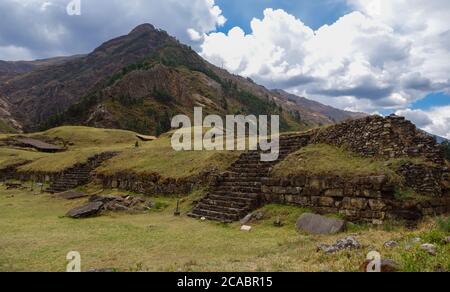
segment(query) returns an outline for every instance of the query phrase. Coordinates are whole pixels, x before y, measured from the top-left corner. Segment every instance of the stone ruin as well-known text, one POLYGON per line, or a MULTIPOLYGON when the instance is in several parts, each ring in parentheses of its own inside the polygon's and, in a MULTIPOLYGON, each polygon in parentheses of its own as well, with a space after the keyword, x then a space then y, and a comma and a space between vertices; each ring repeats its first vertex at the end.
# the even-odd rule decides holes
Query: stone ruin
POLYGON ((337 146, 344 146, 353 152, 365 157, 383 157, 387 159, 391 158, 410 157, 422 157, 431 162, 441 165, 444 163, 443 149, 439 146, 434 138, 422 131, 418 130, 414 124, 402 117, 393 115, 385 118, 378 116, 370 116, 366 118, 344 122, 324 129, 317 130, 311 142, 314 143, 324 143, 337 146))
POLYGON ((312 143, 322 143, 345 148, 364 157, 371 157, 385 159, 400 158, 420 158, 421 164, 415 164, 406 159, 397 171, 404 179, 404 184, 400 187, 413 189, 421 198, 400 198, 396 196, 399 187, 383 175, 346 178, 338 176, 313 176, 301 175, 282 178, 274 178, 271 173, 272 165, 260 163, 258 153, 249 152, 242 155, 229 170, 216 178, 209 191, 189 216, 196 218, 202 217, 225 222, 236 221, 252 211, 268 203, 290 204, 311 209, 321 214, 339 214, 351 221, 378 223, 392 219, 416 221, 425 216, 445 214, 449 212, 450 202, 450 185, 448 163, 444 159, 442 147, 438 145, 434 138, 419 130, 410 122, 401 117, 393 116, 385 118, 378 116, 372 116, 357 120, 352 120, 325 128, 315 129, 305 133, 282 135, 280 143, 282 160, 292 153, 312 143))
POLYGON ((402 117, 392 116, 385 118, 378 116, 371 116, 363 119, 348 121, 340 124, 313 131, 310 143, 323 143, 346 148, 364 157, 369 157, 389 159, 396 158, 421 158, 424 163, 417 164, 406 162, 399 166, 398 173, 404 180, 404 187, 413 189, 421 198, 413 199, 402 199, 395 196, 398 187, 385 176, 377 176, 344 178, 337 176, 299 176, 284 178, 274 178, 270 177, 263 180, 262 187, 265 202, 270 202, 297 205, 313 209, 322 214, 340 214, 352 221, 380 222, 391 219, 402 219, 415 222, 425 216, 440 215, 450 212, 450 184, 448 162, 444 161, 443 149, 431 136, 417 129, 414 124, 402 117))

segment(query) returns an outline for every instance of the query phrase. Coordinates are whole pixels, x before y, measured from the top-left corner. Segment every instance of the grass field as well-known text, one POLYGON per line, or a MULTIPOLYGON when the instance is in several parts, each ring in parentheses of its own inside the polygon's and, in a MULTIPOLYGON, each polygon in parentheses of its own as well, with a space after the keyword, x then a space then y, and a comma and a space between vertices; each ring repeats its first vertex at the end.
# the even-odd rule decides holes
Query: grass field
MULTIPOLYGON (((46 195, 36 195, 29 190, 7 191, 0 185, 0 271, 65 271, 66 255, 69 251, 79 251, 82 258, 82 270, 109 268, 119 271, 321 271, 358 271, 368 252, 376 250, 384 256, 400 263, 404 271, 434 271, 439 268, 450 271, 450 246, 442 243, 442 238, 449 235, 448 222, 438 230, 434 221, 426 221, 416 230, 408 230, 402 227, 390 225, 374 228, 353 225, 347 233, 333 236, 311 236, 298 234, 295 230, 295 220, 304 210, 295 207, 271 205, 262 210, 266 215, 264 220, 253 224, 253 229, 250 233, 240 232, 238 224, 226 225, 210 222, 203 222, 188 218, 184 215, 191 207, 191 202, 200 196, 198 192, 183 199, 182 207, 183 217, 172 216, 176 203, 176 198, 153 198, 162 209, 139 215, 119 214, 110 214, 100 217, 81 220, 74 220, 62 217, 71 208, 82 204, 85 200, 66 201, 46 195), (316 253, 316 245, 322 243, 330 244, 348 235, 355 235, 364 246, 360 251, 345 251, 331 255, 316 253), (438 245, 438 255, 434 257, 418 250, 417 245, 408 250, 404 247, 410 239, 418 236, 438 245), (392 250, 385 249, 382 244, 389 240, 398 240, 402 246, 392 250), (272 222, 279 216, 286 225, 281 228, 272 227, 272 222)), ((118 192, 108 191, 104 194, 118 192)))
MULTIPOLYGON (((99 168, 99 172, 106 174, 121 172, 133 172, 139 174, 150 174, 157 173, 164 177, 176 178, 188 177, 213 168, 222 170, 227 168, 231 163, 237 159, 240 153, 236 151, 183 151, 177 152, 172 149, 170 133, 162 135, 157 141, 145 142, 138 140, 134 132, 119 130, 100 129, 85 127, 61 127, 28 136, 38 138, 43 136, 62 139, 69 143, 68 151, 54 154, 41 153, 31 149, 19 149, 4 147, 0 147, 0 169, 25 162, 30 162, 18 168, 19 172, 59 172, 76 164, 86 162, 88 158, 103 152, 114 151, 120 152, 120 155, 109 161, 99 168), (137 142, 140 147, 135 147, 137 142)), ((6 138, 3 134, 0 138, 6 138)))

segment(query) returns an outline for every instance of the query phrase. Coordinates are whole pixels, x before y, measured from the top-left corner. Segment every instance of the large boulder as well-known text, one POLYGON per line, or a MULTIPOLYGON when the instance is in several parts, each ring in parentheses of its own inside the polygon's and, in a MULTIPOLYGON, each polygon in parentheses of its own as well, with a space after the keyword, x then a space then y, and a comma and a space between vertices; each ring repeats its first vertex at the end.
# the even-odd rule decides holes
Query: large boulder
POLYGON ((69 211, 66 215, 68 217, 77 219, 82 218, 90 217, 96 215, 101 211, 104 204, 101 202, 91 202, 87 204, 80 207, 75 208, 69 211))
POLYGON ((306 232, 312 234, 334 234, 339 233, 345 230, 346 226, 346 221, 338 219, 333 218, 329 218, 322 216, 314 214, 308 213, 304 213, 298 220, 296 226, 297 230, 301 232, 306 232))

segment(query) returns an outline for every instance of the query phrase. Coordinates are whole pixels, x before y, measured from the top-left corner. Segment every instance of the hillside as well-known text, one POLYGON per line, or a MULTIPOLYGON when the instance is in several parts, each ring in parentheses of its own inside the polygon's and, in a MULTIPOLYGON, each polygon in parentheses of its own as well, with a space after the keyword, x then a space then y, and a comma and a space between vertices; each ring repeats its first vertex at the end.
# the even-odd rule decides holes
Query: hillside
POLYGON ((189 115, 195 105, 204 107, 205 114, 212 113, 221 115, 230 114, 281 114, 282 130, 287 131, 301 130, 324 124, 355 117, 350 113, 326 107, 332 114, 327 116, 317 104, 296 104, 283 94, 277 91, 271 91, 248 79, 233 75, 205 61, 191 48, 180 43, 163 31, 155 29, 152 25, 144 24, 136 28, 127 35, 108 41, 88 55, 51 62, 47 62, 46 66, 39 66, 28 63, 16 63, 11 70, 16 70, 18 75, 0 83, 0 118, 5 127, 28 131, 35 131, 62 125, 82 125, 123 129, 158 135, 170 129, 170 120, 173 115, 184 113, 189 115))
POLYGON ((367 114, 340 110, 320 103, 315 101, 311 100, 286 92, 282 90, 275 90, 273 91, 286 99, 290 102, 294 103, 304 115, 308 116, 308 118, 317 122, 318 123, 327 124, 339 122, 349 119, 356 119, 361 118, 368 115, 367 114), (315 115, 309 116, 311 112, 315 115), (302 111, 302 109, 307 109, 307 111, 302 111))

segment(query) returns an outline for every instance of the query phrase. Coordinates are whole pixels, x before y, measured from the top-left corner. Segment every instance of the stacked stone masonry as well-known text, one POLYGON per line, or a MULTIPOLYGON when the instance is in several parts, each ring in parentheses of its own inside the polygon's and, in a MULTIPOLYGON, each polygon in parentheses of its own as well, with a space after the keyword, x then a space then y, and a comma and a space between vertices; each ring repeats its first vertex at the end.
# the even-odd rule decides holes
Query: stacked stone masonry
POLYGON ((262 190, 265 202, 270 203, 289 204, 312 209, 321 214, 339 214, 352 221, 364 221, 373 223, 380 222, 390 219, 399 219, 415 221, 425 216, 434 215, 439 215, 449 212, 450 197, 432 198, 425 200, 404 200, 395 198, 395 185, 389 182, 385 176, 358 177, 349 179, 338 177, 315 177, 299 176, 288 178, 272 178, 264 179, 262 190))
POLYGON ((315 143, 324 143, 339 146, 344 146, 354 152, 366 157, 383 157, 387 159, 391 158, 410 157, 424 157, 429 161, 441 165, 444 163, 443 156, 443 149, 437 144, 435 139, 429 135, 417 129, 414 124, 402 117, 392 116, 385 118, 378 116, 371 116, 363 119, 353 120, 318 130, 312 142, 315 143))

